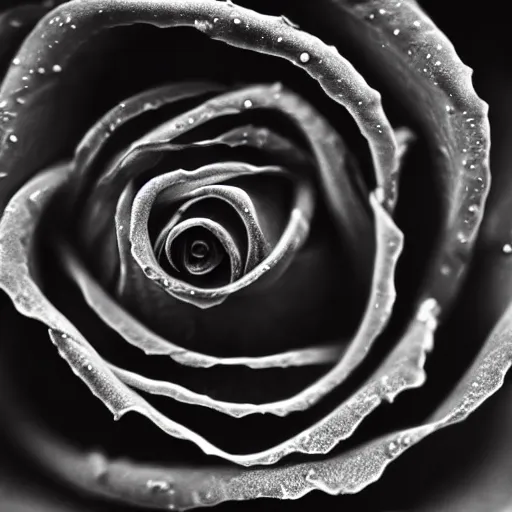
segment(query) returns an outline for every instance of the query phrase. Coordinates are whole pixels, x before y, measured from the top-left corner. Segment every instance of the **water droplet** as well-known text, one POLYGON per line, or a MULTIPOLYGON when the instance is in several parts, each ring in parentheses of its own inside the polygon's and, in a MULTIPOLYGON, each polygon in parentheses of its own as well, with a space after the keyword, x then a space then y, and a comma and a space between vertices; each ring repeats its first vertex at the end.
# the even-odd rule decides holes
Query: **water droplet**
POLYGON ((400 450, 399 445, 394 441, 390 441, 386 447, 386 452, 389 457, 395 457, 398 453, 400 450))
POLYGON ((249 209, 248 208, 244 208, 244 212, 247 213, 249 213, 249 209))
POLYGON ((14 58, 12 62, 12 64, 16 66, 20 64, 21 62, 19 58, 14 58))
POLYGON ((146 276, 150 279, 156 279, 157 275, 156 271, 151 267, 147 266, 143 269, 143 270, 146 276))
POLYGON ((241 20, 238 18, 234 18, 233 22, 234 22, 235 25, 237 25, 241 24, 241 20))
POLYGON ((101 453, 97 452, 90 453, 89 459, 95 479, 99 482, 105 484, 108 476, 108 462, 105 456, 101 453))
POLYGON ((4 108, 7 104, 7 102, 8 101, 4 100, 0 102, 0 108, 4 108))
POLYGON ((384 9, 379 9, 379 14, 383 15, 386 14, 386 10, 384 9))
POLYGON ((278 41, 279 43, 283 41, 283 38, 282 37, 278 37, 277 39, 277 43, 278 41))
POLYGON ((466 244, 468 241, 464 233, 460 232, 457 235, 457 240, 462 244, 466 244))
POLYGON ((317 475, 315 469, 312 468, 308 470, 305 477, 306 480, 312 480, 316 479, 317 475))
POLYGON ((447 105, 446 104, 445 109, 448 114, 452 114, 454 113, 454 109, 451 105, 447 105))
POLYGON ((401 441, 402 446, 407 447, 411 444, 411 439, 410 435, 407 434, 402 437, 400 443, 401 441))
POLYGON ((193 290, 191 290, 190 293, 190 295, 195 295, 195 291, 193 290))
POLYGON ((418 310, 416 318, 420 322, 425 323, 428 328, 432 330, 436 328, 437 324, 437 316, 439 313, 439 305, 436 299, 432 298, 428 298, 423 301, 418 310))
POLYGON ((436 66, 440 66, 441 65, 441 61, 437 60, 439 61, 436 61, 434 65, 436 66))
POLYGON ((400 31, 400 29, 394 29, 393 33, 395 36, 399 35, 400 31))
POLYGON ((9 141, 13 143, 14 143, 18 142, 18 138, 15 134, 11 134, 10 136, 9 134, 9 141))
POLYGON ((45 74, 46 71, 44 67, 39 67, 37 70, 38 73, 41 74, 45 74))
POLYGON ((248 109, 252 107, 253 105, 252 101, 248 99, 246 99, 243 104, 244 108, 248 109))
POLYGON ((415 27, 419 27, 420 26, 420 22, 417 20, 413 22, 413 24, 415 27))
POLYGON ((451 274, 451 267, 447 264, 443 264, 440 269, 441 274, 445 276, 447 276, 451 274))
POLYGON ((56 64, 52 67, 53 72, 58 73, 62 71, 62 67, 60 65, 56 64))
POLYGON ((309 62, 310 58, 310 56, 307 52, 303 52, 300 56, 300 60, 302 63, 306 63, 309 62))
POLYGON ((469 212, 474 213, 478 212, 479 208, 478 205, 474 204, 473 204, 468 207, 469 212))
POLYGON ((506 254, 511 254, 512 252, 512 245, 508 243, 505 243, 502 248, 502 252, 506 254))
POLYGON ((172 490, 172 486, 170 482, 163 480, 147 480, 146 485, 147 489, 151 491, 151 492, 162 493, 168 493, 172 490))
POLYGON ((195 20, 194 24, 196 29, 202 32, 207 32, 213 29, 213 25, 210 21, 206 20, 195 20))
POLYGON ((40 195, 41 194, 41 190, 35 190, 29 197, 30 201, 35 202, 40 195))

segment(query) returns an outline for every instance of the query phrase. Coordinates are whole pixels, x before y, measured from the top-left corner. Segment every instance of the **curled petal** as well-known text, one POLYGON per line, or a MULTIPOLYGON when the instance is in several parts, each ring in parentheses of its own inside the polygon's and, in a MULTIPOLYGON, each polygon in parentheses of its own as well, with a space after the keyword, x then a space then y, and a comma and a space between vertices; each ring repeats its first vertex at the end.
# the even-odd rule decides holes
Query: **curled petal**
POLYGON ((188 350, 154 333, 118 305, 94 280, 77 257, 64 246, 62 251, 65 264, 70 274, 79 287, 87 303, 105 323, 118 333, 130 344, 140 349, 147 355, 168 355, 175 361, 183 365, 200 368, 208 368, 219 365, 232 366, 246 366, 253 369, 282 368, 323 364, 331 363, 337 360, 342 350, 341 343, 291 351, 259 357, 241 357, 221 358, 188 350))
POLYGON ((490 130, 488 116, 488 105, 477 96, 472 85, 472 69, 462 63, 450 41, 426 15, 416 1, 409 0, 393 3, 383 0, 367 2, 353 2, 349 0, 323 1, 325 19, 343 19, 343 33, 357 41, 358 52, 362 52, 371 64, 372 71, 393 85, 391 91, 405 106, 412 119, 421 125, 433 158, 433 167, 439 180, 441 193, 441 223, 438 237, 418 302, 430 297, 436 298, 444 312, 455 296, 467 268, 482 219, 491 179, 489 165, 490 130))
POLYGON ((313 191, 308 182, 298 178, 295 193, 294 205, 286 228, 281 238, 270 254, 253 269, 235 282, 221 287, 205 289, 193 286, 169 276, 159 265, 153 252, 148 230, 148 223, 152 205, 160 194, 165 190, 166 200, 175 200, 188 194, 199 187, 209 186, 231 178, 266 173, 283 173, 282 169, 274 166, 260 167, 234 162, 226 162, 222 164, 212 164, 194 171, 177 170, 150 180, 136 195, 132 207, 130 225, 130 238, 132 255, 148 278, 160 285, 165 291, 173 296, 202 308, 210 307, 220 303, 233 293, 246 287, 277 266, 287 261, 303 243, 309 231, 309 225, 314 206, 313 191))
MULTIPOLYGON (((385 208, 392 208, 396 199, 396 174, 398 163, 394 133, 383 111, 378 93, 372 89, 347 61, 341 57, 336 48, 327 46, 317 38, 283 22, 282 18, 262 15, 229 3, 206 0, 200 2, 178 1, 171 3, 162 1, 152 2, 151 8, 145 10, 137 0, 107 3, 97 0, 86 3, 76 0, 55 9, 26 40, 19 54, 20 66, 10 68, 0 92, 2 98, 12 98, 21 86, 26 86, 32 91, 45 91, 46 104, 56 104, 54 96, 58 94, 58 87, 48 87, 44 77, 30 76, 27 85, 21 80, 26 71, 37 66, 35 59, 42 59, 46 62, 54 62, 64 76, 67 64, 79 47, 84 47, 91 36, 111 27, 141 23, 149 23, 160 27, 185 26, 193 27, 210 36, 232 45, 283 58, 302 68, 318 81, 328 96, 345 107, 352 115, 369 143, 378 184, 383 190, 385 208), (52 23, 52 18, 58 15, 65 17, 72 16, 75 22, 73 31, 67 25, 62 30, 52 23), (59 37, 60 44, 51 48, 47 45, 41 46, 39 41, 45 37, 49 39, 59 37), (279 34, 282 44, 275 44, 279 34), (38 48, 37 55, 32 51, 34 47, 38 48), (234 23, 235 18, 242 23, 234 23)), ((9 173, 9 187, 5 187, 6 195, 36 170, 25 161, 33 155, 29 151, 25 154, 11 145, 4 145, 0 157, 14 167, 26 169, 24 175, 9 173)), ((21 129, 29 112, 21 106, 17 110, 17 117, 6 126, 7 134, 13 134, 21 129)))
POLYGON ((244 274, 253 269, 259 262, 267 256, 270 251, 270 245, 266 238, 259 221, 257 212, 249 194, 239 187, 235 187, 228 185, 213 185, 199 188, 180 199, 187 201, 176 213, 172 220, 162 231, 155 243, 155 252, 158 256, 158 247, 159 239, 166 240, 165 245, 166 251, 169 257, 170 233, 174 228, 188 208, 197 202, 204 198, 218 198, 233 207, 243 222, 247 231, 248 245, 248 253, 245 265, 244 274))
MULTIPOLYGON (((231 265, 230 282, 237 280, 241 274, 242 270, 242 258, 235 242, 229 233, 224 227, 208 218, 195 218, 186 220, 182 222, 169 232, 169 236, 166 242, 170 245, 175 238, 188 229, 192 227, 201 227, 211 232, 222 245, 229 257, 231 265)), ((171 249, 166 245, 166 252, 170 255, 171 249)))

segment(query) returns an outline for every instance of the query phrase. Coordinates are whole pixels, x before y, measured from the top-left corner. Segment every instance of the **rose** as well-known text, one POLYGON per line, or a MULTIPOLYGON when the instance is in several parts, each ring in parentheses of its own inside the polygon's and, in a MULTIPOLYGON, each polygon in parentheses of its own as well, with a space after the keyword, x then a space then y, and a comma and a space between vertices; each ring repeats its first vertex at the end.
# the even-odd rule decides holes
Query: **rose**
MULTIPOLYGON (((449 295, 453 292, 456 286, 458 278, 456 279, 459 269, 461 270, 464 265, 457 262, 450 261, 450 267, 446 266, 446 263, 441 263, 437 258, 433 258, 434 262, 431 268, 437 269, 443 277, 442 285, 437 284, 439 283, 438 278, 434 277, 426 288, 428 291, 436 290, 436 286, 440 288, 437 290, 440 295, 437 300, 437 304, 433 301, 431 296, 427 301, 422 303, 423 305, 418 312, 419 315, 418 322, 414 320, 412 322, 415 329, 418 329, 425 334, 427 341, 430 336, 431 335, 436 323, 435 315, 432 315, 432 309, 436 310, 438 306, 442 306, 441 309, 443 309, 445 304, 447 305, 450 299, 449 295), (455 279, 455 281, 450 283, 451 279, 455 279)), ((474 202, 468 205, 466 201, 462 199, 462 203, 467 207, 467 211, 473 215, 466 217, 464 217, 457 214, 460 213, 456 211, 459 206, 455 200, 455 206, 451 205, 451 208, 453 208, 456 214, 452 214, 452 218, 448 219, 450 221, 454 221, 456 226, 458 221, 464 221, 464 225, 469 225, 469 234, 467 237, 464 231, 459 231, 457 226, 457 230, 449 229, 442 223, 441 224, 444 229, 442 231, 443 237, 442 235, 441 242, 437 244, 440 248, 441 254, 444 256, 446 252, 452 250, 453 247, 450 241, 450 237, 456 239, 457 243, 456 245, 457 249, 457 253, 459 257, 464 254, 470 251, 471 241, 475 234, 476 230, 478 226, 478 221, 481 211, 478 207, 479 205, 474 202)), ((446 109, 445 115, 441 116, 437 120, 440 124, 436 128, 432 133, 426 133, 434 138, 441 134, 446 137, 445 142, 451 140, 448 135, 452 135, 459 136, 463 136, 472 131, 467 129, 467 125, 458 126, 458 124, 461 120, 458 111, 449 103, 441 105, 446 109), (456 129, 454 133, 450 133, 451 124, 455 125, 456 129)), ((386 455, 387 459, 383 462, 383 466, 389 461, 387 460, 394 457, 399 454, 397 453, 402 451, 410 445, 417 439, 409 438, 407 433, 403 433, 396 438, 396 434, 393 434, 394 437, 389 437, 383 441, 382 439, 378 439, 379 446, 385 446, 386 455)), ((169 494, 170 489, 165 487, 162 483, 162 480, 156 479, 149 479, 156 485, 148 486, 152 489, 159 489, 165 492, 156 495, 152 494, 149 498, 145 496, 141 497, 147 500, 152 500, 157 503, 161 503, 157 500, 167 500, 172 499, 171 504, 175 504, 174 500, 177 500, 176 504, 180 505, 184 503, 179 499, 183 499, 183 496, 179 496, 171 498, 170 499, 169 494)), ((387 223, 388 218, 384 210, 380 210, 374 195, 373 206, 376 212, 377 230, 379 227, 379 222, 384 225, 384 229, 381 224, 380 229, 384 230, 380 232, 380 238, 384 238, 383 233, 385 234, 389 232, 393 233, 397 232, 393 228, 391 223, 387 223)), ((317 474, 315 477, 314 471, 319 471, 319 469, 315 469, 315 465, 310 463, 307 466, 306 476, 308 477, 306 480, 308 485, 320 487, 325 484, 321 475, 317 474)), ((377 22, 374 23, 376 13, 374 14, 373 12, 368 15, 368 22, 372 21, 371 26, 377 26, 377 30, 381 30, 381 26, 387 27, 386 23, 390 23, 390 21, 386 21, 387 17, 384 15, 388 14, 391 15, 389 19, 394 22, 400 21, 400 19, 397 20, 394 16, 391 16, 392 12, 387 12, 381 13, 379 10, 378 14, 384 16, 381 18, 377 15, 377 22), (373 18, 371 17, 373 14, 373 18)), ((390 186, 388 190, 385 186, 383 189, 377 188, 378 192, 375 196, 379 199, 382 199, 382 194, 384 199, 383 204, 390 209, 393 197, 393 188, 390 186)), ((478 167, 481 162, 473 160, 467 157, 466 161, 467 167, 473 171, 473 174, 470 174, 471 178, 464 178, 470 180, 478 180, 479 177, 485 176, 485 174, 479 174, 479 167, 478 167)), ((16 228, 20 227, 19 223, 22 218, 20 214, 20 210, 15 208, 16 204, 11 202, 10 206, 6 210, 6 214, 4 217, 4 222, 8 218, 8 214, 12 214, 11 217, 16 224, 16 228)), ((385 396, 389 396, 393 395, 395 391, 393 388, 393 382, 389 383, 390 379, 380 379, 378 384, 382 387, 378 390, 385 396)), ((28 188, 24 189, 25 195, 30 199, 32 199, 31 203, 38 202, 38 198, 40 198, 40 189, 36 187, 35 189, 30 189, 30 185, 28 188)), ((23 296, 23 291, 28 291, 24 288, 20 289, 18 288, 15 290, 19 292, 19 296, 17 296, 18 305, 23 306, 25 300, 25 305, 33 299, 34 295, 31 294, 23 296)), ((422 378, 421 368, 419 368, 420 371, 412 374, 411 382, 405 384, 411 386, 417 384, 419 384, 422 378)), ((11 293, 14 279, 12 279, 13 273, 11 272, 13 268, 12 266, 8 266, 6 262, 6 268, 8 268, 9 272, 6 271, 5 274, 7 276, 6 280, 8 280, 7 287, 11 286, 11 293)), ((383 245, 382 243, 378 243, 376 248, 381 250, 381 255, 386 256, 392 259, 396 257, 396 253, 394 254, 388 254, 386 249, 382 249, 383 245)), ((27 210, 27 212, 31 214, 28 218, 30 221, 29 225, 32 226, 34 225, 33 219, 39 215, 39 212, 34 212, 35 207, 31 206, 32 210, 27 210)), ((436 81, 429 72, 429 68, 423 68, 419 70, 412 70, 412 76, 414 77, 416 73, 420 74, 426 69, 425 73, 428 75, 428 79, 436 81)), ((475 128, 477 132, 480 127, 478 123, 470 122, 476 118, 467 117, 467 113, 464 121, 470 124, 469 128, 475 128), (471 123, 475 125, 474 127, 471 127, 471 123)), ((425 345, 425 340, 420 340, 420 350, 418 354, 412 354, 413 357, 418 357, 418 362, 422 359, 424 355, 421 350, 425 345)), ((397 26, 393 30, 393 36, 398 37, 401 32, 404 37, 406 30, 397 26), (397 34, 395 34, 395 30, 399 30, 397 34)), ((8 137, 14 136, 14 140, 9 140, 10 143, 17 144, 21 140, 16 133, 7 133, 8 137)), ((306 52, 309 57, 302 58, 303 53, 299 54, 299 60, 304 64, 308 64, 311 58, 310 54, 306 52), (304 59, 307 62, 303 62, 304 59)), ((476 138, 478 139, 474 140, 475 145, 480 145, 484 146, 482 153, 485 157, 485 140, 476 138)), ((477 393, 482 392, 482 397, 494 390, 494 386, 486 387, 484 385, 484 390, 477 393)), ((129 477, 135 477, 135 479, 141 475, 137 473, 136 468, 131 468, 129 477)), ((201 20, 197 27, 203 30, 206 28, 209 30, 208 26, 204 20, 201 20)), ((247 486, 243 485, 239 491, 243 492, 243 493, 249 493, 251 487, 249 483, 247 486)), ((428 21, 421 17, 421 13, 417 13, 419 17, 416 21, 421 27, 421 23, 428 23, 428 21)), ((390 270, 390 264, 385 264, 387 265, 376 266, 378 270, 384 271, 385 270, 390 270)), ((289 485, 295 481, 289 478, 282 479, 283 485, 289 485)), ((358 450, 352 453, 357 453, 358 459, 359 460, 362 452, 364 454, 364 449, 373 446, 367 444, 365 448, 363 448, 363 451, 358 450)), ((258 481, 262 485, 255 492, 261 493, 265 490, 264 481, 258 481)), ((51 67, 56 66, 53 70, 59 74, 63 67, 58 64, 55 64, 51 67)), ((338 456, 335 460, 343 462, 347 460, 347 455, 338 456)), ((7 233, 11 236, 15 236, 21 232, 18 230, 14 231, 14 233, 12 229, 7 233)), ((276 473, 284 473, 292 471, 288 468, 283 469, 278 469, 276 473)), ((405 5, 402 10, 399 14, 403 12, 407 15, 409 6, 405 5)), ((32 437, 31 435, 32 440, 37 439, 37 443, 41 441, 40 437, 35 438, 35 433, 31 431, 32 437)), ((383 278, 381 283, 389 285, 390 281, 388 278, 383 278)), ((475 391, 473 389, 469 396, 474 402, 475 395, 475 391)), ((67 342, 60 342, 65 345, 63 349, 66 349, 68 345, 72 345, 72 342, 65 341, 67 342)), ((443 90, 443 84, 439 85, 440 81, 436 84, 436 87, 440 87, 440 89, 435 89, 436 91, 443 90)), ((499 372, 500 368, 494 365, 491 372, 499 372)), ((460 176, 456 176, 454 179, 455 184, 459 185, 460 176)), ((90 364, 88 363, 83 366, 87 371, 92 371, 89 368, 90 364)), ((384 124, 379 127, 376 126, 377 132, 386 130, 382 129, 384 124)), ((418 28, 414 22, 408 28, 413 31, 417 29, 411 28, 411 26, 418 28)), ((14 161, 14 157, 11 156, 11 160, 5 160, 9 164, 14 161)), ((346 485, 346 483, 338 481, 335 485, 346 485)), ((12 241, 7 244, 9 249, 11 249, 13 245, 12 241)), ((453 194, 455 195, 450 197, 451 200, 457 199, 457 194, 453 194)), ((420 297, 426 296, 423 291, 417 295, 420 297)), ((58 249, 62 249, 65 253, 65 246, 60 245, 58 249)), ((393 248, 395 252, 399 246, 395 243, 393 248)), ((237 26, 236 20, 241 18, 233 18, 233 23, 237 26)), ((437 61, 433 61, 434 71, 438 61, 437 61)), ((20 118, 23 111, 20 106, 21 111, 17 113, 20 118)), ((466 191, 463 186, 458 190, 463 190, 463 196, 466 191)), ((466 407, 468 410, 471 409, 474 404, 473 403, 469 404, 466 404, 472 406, 470 407, 466 407)), ((361 15, 358 7, 354 12, 361 15)), ((18 286, 20 281, 14 282, 14 286, 18 286)), ((21 176, 19 179, 22 181, 27 176, 21 176)), ((427 427, 427 428, 422 429, 428 431, 434 429, 427 427)), ((185 471, 180 474, 186 477, 187 473, 185 471)), ((390 40, 395 41, 391 36, 392 35, 388 33, 390 40)), ((333 442, 324 436, 323 440, 327 439, 327 442, 333 442)), ((62 469, 62 465, 64 458, 60 461, 61 471, 62 469)), ((141 499, 140 496, 135 496, 136 501, 141 499)), ((19 258, 14 258, 12 261, 16 263, 19 258)), ((252 475, 253 478, 255 473, 245 473, 248 475, 252 475)), ((388 377, 387 372, 383 374, 383 377, 388 377)), ((431 119, 426 119, 425 122, 432 122, 431 119)), ((454 59, 455 57, 450 54, 447 58, 449 57, 454 59)), ((453 87, 453 84, 448 83, 448 87, 453 87)), ((11 185, 14 188, 18 185, 15 183, 11 185)), ((390 300, 391 294, 390 293, 386 299, 390 300)), ((120 482, 121 485, 126 485, 126 481, 124 482, 120 482)), ((315 354, 326 353, 324 352, 315 352, 315 354)), ((51 149, 56 146, 50 145, 49 148, 51 149)), ((19 166, 18 168, 24 168, 28 168, 24 166, 19 166)), ((476 364, 476 370, 481 368, 476 364)), ((121 376, 127 378, 127 376, 121 373, 121 376)), ((66 332, 63 333, 67 336, 63 339, 68 339, 66 332)), ((20 120, 19 124, 22 128, 23 126, 20 120)), ((325 465, 321 465, 321 468, 325 469, 325 465)), ((417 58, 419 55, 419 51, 418 54, 413 56, 417 58)), ((399 377, 404 377, 404 374, 400 374, 399 377)), ((182 489, 179 490, 185 494, 185 491, 182 489)), ((428 114, 432 116, 432 112, 429 111, 428 114)), ((350 457, 351 453, 352 452, 348 452, 348 456, 350 457)), ((102 492, 108 492, 104 488, 102 492)), ((27 154, 22 157, 28 158, 27 154)), ((114 486, 109 488, 110 492, 114 486)), ((245 494, 244 497, 251 497, 245 494)), ((361 87, 357 90, 361 92, 361 87)), ((423 90, 421 94, 426 94, 423 90)), ((475 196, 471 199, 475 201, 475 196)), ((76 274, 76 264, 75 266, 75 276, 76 274)), ((485 356, 485 346, 483 352, 485 356)), ((197 396, 193 399, 197 401, 197 396)), ((30 111, 33 115, 34 110, 30 111)), ((468 149, 466 148, 460 148, 462 152, 462 149, 468 149)), ((442 189, 445 191, 448 189, 444 188, 442 189)), ((382 239, 379 239, 379 242, 382 242, 382 239)), ((69 262, 69 257, 68 260, 68 266, 70 265, 69 262)), ((295 465, 294 467, 295 471, 297 468, 295 465)), ((382 33, 380 37, 384 37, 382 33)), ((415 92, 411 92, 412 96, 415 92)), ((19 199, 19 195, 15 197, 19 199)), ((405 325, 405 321, 401 320, 404 322, 403 326, 405 325)), ((69 455, 69 451, 65 454, 69 455)), ((373 459, 365 459, 367 461, 373 459)), ((113 485, 111 481, 109 485, 113 485)), ((211 495, 209 499, 213 499, 211 495)), ((311 70, 311 67, 306 68, 311 70)), ((22 96, 21 98, 23 101, 24 99, 22 96)), ((437 97, 436 101, 440 99, 437 97)), ((44 105, 46 104, 42 103, 39 104, 44 105)), ((432 128, 431 125, 427 127, 432 128)), ((94 367, 93 369, 95 372, 96 370, 94 367)), ((406 373, 405 375, 407 378, 408 376, 406 373)), ((428 60, 427 56, 424 57, 428 60)), ((9 77, 8 74, 6 81, 9 77)), ((384 180, 384 186, 386 183, 384 180)), ((451 223, 449 227, 452 227, 451 223)), ((413 335, 416 331, 413 331, 413 335)), ((491 343, 493 340, 491 337, 491 343)), ((492 376, 495 373, 491 373, 492 376)), ((375 443, 372 445, 375 447, 375 443)), ((283 489, 279 489, 283 492, 283 489)), ((484 165, 485 163, 485 158, 484 159, 484 165)), ((370 399, 368 402, 371 403, 370 399)), ((74 462, 77 463, 76 459, 74 462)), ((379 47, 377 45, 375 48, 379 47)), ((52 103, 47 103, 47 105, 52 103)), ((419 116, 422 114, 417 114, 419 116)), ((372 305, 375 304, 371 302, 372 305)), ((75 371, 77 368, 75 366, 75 371)), ((209 498, 206 496, 207 500, 209 498)), ((375 136, 378 138, 378 135, 375 136)), ((12 255, 12 252, 9 254, 12 255)), ((375 274, 378 275, 378 272, 375 274)), ((471 154, 468 156, 472 156, 471 154)), ((463 399, 467 397, 463 397, 463 399)), ((450 94, 454 93, 447 93, 450 94)), ((385 11, 387 10, 383 9, 385 11)), ((407 34, 409 36, 411 35, 407 34)), ((437 50, 437 44, 436 47, 437 50)), ((22 105, 24 104, 20 103, 22 105)), ((197 500, 197 494, 196 497, 197 500)))

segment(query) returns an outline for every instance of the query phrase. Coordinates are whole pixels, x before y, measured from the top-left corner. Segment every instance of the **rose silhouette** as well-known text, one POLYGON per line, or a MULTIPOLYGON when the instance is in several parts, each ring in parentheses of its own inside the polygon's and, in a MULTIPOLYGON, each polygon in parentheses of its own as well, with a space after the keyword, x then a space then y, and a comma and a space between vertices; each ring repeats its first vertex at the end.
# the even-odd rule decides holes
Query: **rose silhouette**
POLYGON ((239 6, 227 1, 73 1, 57 6, 17 8, 4 14, 6 66, 0 97, 2 112, 0 258, 0 285, 7 295, 3 316, 3 404, 5 428, 27 454, 54 477, 88 493, 151 508, 183 509, 262 497, 296 499, 315 489, 331 494, 354 494, 377 480, 391 462, 428 435, 464 419, 501 385, 509 360, 507 315, 454 376, 430 375, 425 365, 440 352, 435 336, 461 291, 483 214, 489 183, 487 106, 474 94, 468 69, 459 60, 451 44, 414 2, 326 2, 322 8, 239 6), (419 399, 427 377, 442 383, 425 401, 419 399), (408 395, 414 412, 403 411, 408 395), (43 343, 48 328, 52 343, 43 343))

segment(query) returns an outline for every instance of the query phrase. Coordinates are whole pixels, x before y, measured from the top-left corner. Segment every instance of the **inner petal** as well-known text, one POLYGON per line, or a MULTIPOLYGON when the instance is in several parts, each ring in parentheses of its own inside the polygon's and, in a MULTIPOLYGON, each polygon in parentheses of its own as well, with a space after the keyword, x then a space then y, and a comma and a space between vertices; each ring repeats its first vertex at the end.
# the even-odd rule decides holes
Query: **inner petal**
POLYGON ((165 244, 165 253, 168 263, 179 273, 184 273, 187 281, 203 288, 221 286, 239 278, 242 270, 242 260, 236 243, 225 228, 219 224, 207 218, 196 218, 183 221, 170 231, 165 244), (225 265, 229 260, 229 266, 225 265))

